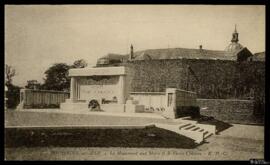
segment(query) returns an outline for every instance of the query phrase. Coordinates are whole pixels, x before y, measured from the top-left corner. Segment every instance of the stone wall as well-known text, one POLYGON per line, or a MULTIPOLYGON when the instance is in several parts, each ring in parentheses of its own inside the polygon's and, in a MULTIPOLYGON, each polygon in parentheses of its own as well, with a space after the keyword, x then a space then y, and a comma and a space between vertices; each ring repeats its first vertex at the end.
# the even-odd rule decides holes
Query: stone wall
POLYGON ((133 77, 131 87, 131 91, 136 92, 165 92, 165 89, 171 87, 181 89, 185 89, 186 84, 187 82, 186 77, 187 79, 187 66, 182 62, 184 61, 176 60, 146 60, 144 61, 136 61, 124 64, 133 70, 133 77))
POLYGON ((248 100, 243 100, 223 99, 197 99, 197 102, 200 107, 200 114, 206 116, 211 116, 218 120, 224 121, 225 122, 243 124, 263 124, 263 115, 254 113, 254 101, 248 100))
POLYGON ((246 98, 255 96, 255 94, 263 94, 259 92, 264 91, 264 85, 265 63, 260 61, 252 62, 243 62, 239 63, 235 61, 209 60, 185 59, 173 60, 154 60, 136 61, 124 64, 131 68, 135 71, 133 79, 132 90, 136 92, 143 91, 164 92, 167 87, 174 87, 191 91, 195 91, 198 95, 198 97, 205 98, 220 98, 224 99, 239 98, 246 98))
POLYGON ((172 87, 196 92, 198 97, 198 98, 211 99, 246 99, 255 100, 254 107, 260 112, 264 111, 265 93, 265 63, 260 61, 248 61, 239 63, 235 61, 213 60, 183 59, 169 59, 165 60, 153 60, 135 61, 123 64, 133 69, 134 73, 130 91, 141 92, 139 91, 164 92, 165 88, 172 87))

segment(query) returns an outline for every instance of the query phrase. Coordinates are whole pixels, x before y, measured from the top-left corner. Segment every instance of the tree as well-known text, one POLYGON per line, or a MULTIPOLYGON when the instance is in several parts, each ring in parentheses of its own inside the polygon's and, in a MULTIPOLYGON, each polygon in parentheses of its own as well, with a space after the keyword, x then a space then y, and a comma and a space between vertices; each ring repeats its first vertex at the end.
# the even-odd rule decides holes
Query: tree
POLYGON ((6 92, 7 102, 7 108, 12 109, 17 108, 15 107, 19 104, 20 100, 20 91, 21 87, 13 85, 14 84, 7 84, 8 91, 6 92))
POLYGON ((64 63, 57 63, 52 66, 47 70, 45 71, 45 75, 44 84, 41 85, 41 89, 49 90, 68 91, 70 87, 70 79, 68 75, 68 73, 69 69, 74 68, 83 68, 87 66, 87 64, 85 60, 83 59, 79 59, 81 60, 77 60, 72 64, 74 65, 68 65, 64 63))
POLYGON ((28 80, 27 82, 27 86, 26 84, 25 88, 30 89, 41 89, 41 84, 36 80, 28 80))
POLYGON ((12 79, 16 74, 16 73, 15 69, 11 66, 6 64, 5 67, 5 71, 6 85, 8 85, 12 84, 12 79))
POLYGON ((8 89, 7 93, 6 91, 7 103, 7 108, 16 108, 20 101, 20 87, 12 84, 12 80, 13 78, 16 74, 16 70, 11 66, 6 64, 5 67, 5 84, 8 89))
POLYGON ((83 59, 79 59, 81 60, 76 60, 71 67, 72 68, 83 68, 87 67, 87 62, 83 59))
POLYGON ((70 68, 70 66, 64 63, 56 63, 47 70, 45 72, 45 76, 44 83, 42 86, 43 89, 50 90, 66 91, 69 90, 70 84, 70 79, 68 76, 68 71, 70 68))

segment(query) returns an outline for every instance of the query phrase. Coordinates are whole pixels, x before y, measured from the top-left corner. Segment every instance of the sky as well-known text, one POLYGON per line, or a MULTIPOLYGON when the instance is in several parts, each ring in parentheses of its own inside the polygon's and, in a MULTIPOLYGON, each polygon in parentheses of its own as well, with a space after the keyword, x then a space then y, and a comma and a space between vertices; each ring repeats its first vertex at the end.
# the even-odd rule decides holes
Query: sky
POLYGON ((13 84, 21 86, 26 85, 27 80, 37 80, 42 83, 44 76, 44 72, 55 63, 64 63, 71 64, 76 60, 81 59, 85 59, 90 67, 96 64, 97 59, 109 53, 115 53, 128 54, 131 43, 136 51, 148 49, 173 48, 193 48, 198 49, 201 44, 204 49, 217 50, 224 50, 230 42, 236 23, 239 34, 239 43, 246 47, 253 53, 265 51, 265 6, 245 5, 157 5, 24 5, 5 5, 5 63, 12 66, 16 69, 17 74, 13 79, 13 84))

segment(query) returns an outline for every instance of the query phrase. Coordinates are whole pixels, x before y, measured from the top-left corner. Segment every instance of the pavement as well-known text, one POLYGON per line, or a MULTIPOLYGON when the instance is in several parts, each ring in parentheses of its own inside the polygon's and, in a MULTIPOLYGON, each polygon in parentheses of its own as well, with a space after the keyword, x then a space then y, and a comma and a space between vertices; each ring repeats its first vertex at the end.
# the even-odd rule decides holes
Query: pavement
MULTIPOLYGON (((156 114, 142 114, 138 113, 138 114, 109 113, 101 112, 92 112, 78 113, 64 112, 59 110, 53 109, 48 110, 44 109, 43 110, 39 109, 33 110, 35 109, 27 109, 29 110, 11 111, 5 111, 5 126, 51 126, 84 125, 146 125, 150 123, 175 123, 175 120, 171 119, 166 119, 156 114)), ((179 122, 181 121, 176 121, 179 122)))
POLYGON ((140 117, 149 118, 166 119, 162 116, 154 113, 129 113, 107 112, 103 112, 85 111, 70 111, 59 109, 53 109, 53 112, 52 109, 24 109, 19 111, 30 112, 48 112, 59 113, 72 114, 76 114, 93 115, 110 116, 128 117, 140 117))

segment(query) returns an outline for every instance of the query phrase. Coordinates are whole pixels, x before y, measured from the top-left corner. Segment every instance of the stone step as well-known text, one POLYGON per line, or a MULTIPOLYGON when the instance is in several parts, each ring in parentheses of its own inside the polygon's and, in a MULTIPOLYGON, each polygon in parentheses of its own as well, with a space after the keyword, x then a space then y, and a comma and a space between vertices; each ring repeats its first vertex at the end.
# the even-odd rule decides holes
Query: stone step
POLYGON ((206 131, 202 133, 204 134, 204 135, 208 133, 208 131, 206 131))
POLYGON ((200 129, 199 132, 203 132, 204 130, 205 129, 200 129))
POLYGON ((195 125, 191 125, 191 126, 185 128, 185 130, 190 130, 192 128, 197 127, 195 125))
POLYGON ((186 120, 191 119, 191 116, 188 116, 184 117, 178 118, 182 120, 186 120))
POLYGON ((195 128, 190 131, 196 131, 200 129, 199 127, 195 127, 195 128))
POLYGON ((182 128, 192 125, 189 123, 179 126, 179 129, 183 129, 182 128))
POLYGON ((207 132, 208 133, 204 134, 204 139, 205 139, 211 136, 212 134, 213 136, 213 133, 207 132))
POLYGON ((186 123, 183 123, 179 124, 154 124, 158 127, 172 131, 179 134, 183 135, 192 139, 196 141, 195 142, 199 144, 200 143, 204 141, 204 140, 212 135, 213 135, 213 133, 211 129, 208 129, 208 127, 204 125, 200 124, 186 123))

